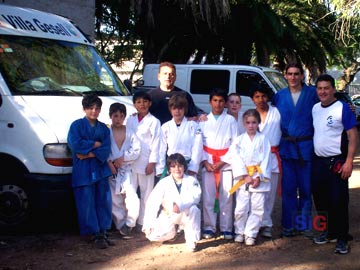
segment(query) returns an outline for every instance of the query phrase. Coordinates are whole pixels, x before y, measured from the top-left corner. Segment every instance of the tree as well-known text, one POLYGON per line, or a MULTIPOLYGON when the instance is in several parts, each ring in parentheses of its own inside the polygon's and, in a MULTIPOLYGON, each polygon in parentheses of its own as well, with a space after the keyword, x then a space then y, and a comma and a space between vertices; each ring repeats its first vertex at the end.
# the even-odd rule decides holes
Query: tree
POLYGON ((329 12, 328 6, 316 0, 206 0, 199 1, 181 0, 151 0, 147 1, 137 0, 97 0, 97 35, 102 44, 99 49, 108 59, 116 64, 120 58, 134 56, 134 47, 142 48, 142 56, 144 64, 158 62, 166 60, 178 63, 186 63, 190 61, 197 63, 252 64, 267 66, 271 66, 273 61, 277 60, 277 67, 281 70, 288 61, 301 61, 309 69, 313 79, 321 72, 325 72, 329 55, 339 56, 336 52, 338 44, 334 40, 334 34, 328 26, 336 22, 336 15, 329 12), (106 43, 109 38, 111 43, 106 43))

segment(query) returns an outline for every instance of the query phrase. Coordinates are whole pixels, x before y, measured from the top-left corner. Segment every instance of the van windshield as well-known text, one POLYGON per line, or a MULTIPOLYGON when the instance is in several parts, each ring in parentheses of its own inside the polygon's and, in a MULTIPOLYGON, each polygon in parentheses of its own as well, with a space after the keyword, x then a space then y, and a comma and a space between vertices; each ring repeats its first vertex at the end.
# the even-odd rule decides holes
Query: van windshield
POLYGON ((278 72, 266 71, 264 71, 267 77, 271 82, 276 89, 278 91, 284 88, 288 87, 288 84, 282 73, 278 72))
POLYGON ((2 35, 0 38, 0 71, 10 90, 13 95, 39 95, 62 96, 79 96, 84 94, 84 92, 94 91, 100 96, 132 95, 130 93, 110 67, 104 62, 97 52, 94 47, 81 44, 55 40, 15 36, 2 35))

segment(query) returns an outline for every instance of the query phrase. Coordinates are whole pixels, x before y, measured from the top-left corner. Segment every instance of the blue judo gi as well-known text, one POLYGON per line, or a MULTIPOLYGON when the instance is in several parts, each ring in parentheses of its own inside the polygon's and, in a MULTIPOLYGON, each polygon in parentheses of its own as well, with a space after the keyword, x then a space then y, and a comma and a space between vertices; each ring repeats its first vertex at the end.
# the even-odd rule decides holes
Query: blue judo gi
POLYGON ((111 195, 108 178, 112 174, 107 162, 111 150, 110 135, 109 129, 104 123, 97 121, 96 125, 92 127, 86 117, 73 122, 70 127, 67 140, 72 153, 73 160, 72 183, 78 216, 78 221, 81 235, 105 233, 111 226, 112 219, 111 212, 111 195), (92 151, 96 157, 80 160, 75 154, 87 154, 92 151), (95 141, 99 141, 102 143, 100 147, 93 149, 95 141))
POLYGON ((280 143, 280 154, 282 161, 282 168, 283 172, 282 179, 282 224, 284 231, 292 232, 297 231, 309 231, 310 227, 312 203, 311 190, 311 162, 313 155, 313 136, 314 132, 313 128, 312 111, 313 105, 319 101, 315 88, 304 85, 302 89, 296 107, 294 104, 289 88, 282 89, 274 96, 273 103, 279 111, 281 116, 281 125, 282 137, 280 143))

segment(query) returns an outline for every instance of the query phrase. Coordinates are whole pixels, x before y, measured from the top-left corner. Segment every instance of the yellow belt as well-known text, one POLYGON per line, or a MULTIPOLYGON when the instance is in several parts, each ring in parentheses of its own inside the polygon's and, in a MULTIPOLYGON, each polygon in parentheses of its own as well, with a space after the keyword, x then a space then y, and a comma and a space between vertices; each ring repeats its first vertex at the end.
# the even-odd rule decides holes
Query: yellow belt
MULTIPOLYGON (((247 171, 249 176, 253 176, 255 172, 259 172, 257 173, 262 174, 262 171, 259 165, 252 165, 250 166, 246 166, 247 171)), ((234 193, 243 183, 244 185, 245 179, 240 179, 236 184, 232 186, 232 187, 229 191, 230 195, 234 193)))

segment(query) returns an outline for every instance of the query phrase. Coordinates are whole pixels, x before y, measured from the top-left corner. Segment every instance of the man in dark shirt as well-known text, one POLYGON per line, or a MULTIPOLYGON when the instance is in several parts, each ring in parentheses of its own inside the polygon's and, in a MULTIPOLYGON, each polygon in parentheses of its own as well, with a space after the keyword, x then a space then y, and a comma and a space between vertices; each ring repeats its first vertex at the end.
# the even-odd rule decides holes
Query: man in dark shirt
POLYGON ((174 64, 169 62, 161 62, 159 68, 158 79, 161 85, 155 89, 154 89, 149 92, 151 96, 152 100, 152 104, 150 108, 150 112, 157 118, 159 119, 162 124, 172 119, 168 106, 169 99, 176 94, 182 94, 186 96, 188 103, 188 109, 185 115, 188 119, 195 120, 197 119, 198 111, 190 94, 174 85, 176 80, 176 68, 174 64))

